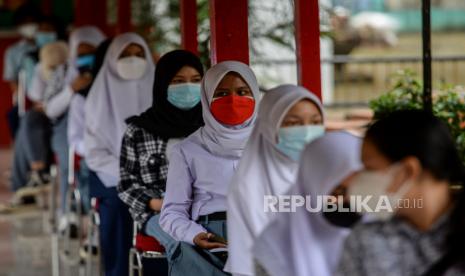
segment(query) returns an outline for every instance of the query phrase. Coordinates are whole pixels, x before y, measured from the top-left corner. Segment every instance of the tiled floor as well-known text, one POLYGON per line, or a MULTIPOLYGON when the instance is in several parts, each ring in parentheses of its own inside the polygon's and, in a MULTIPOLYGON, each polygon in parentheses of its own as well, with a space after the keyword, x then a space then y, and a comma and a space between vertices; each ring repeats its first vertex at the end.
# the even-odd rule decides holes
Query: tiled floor
MULTIPOLYGON (((36 206, 31 208, 26 208, 17 213, 8 215, 0 215, 0 257, 0 275, 30 276, 37 275, 51 275, 51 241, 46 229, 48 221, 44 213, 37 209, 36 206)), ((11 196, 8 179, 10 167, 11 151, 7 150, 0 150, 0 198, 1 202, 7 201, 11 196)))
MULTIPOLYGON (((0 276, 52 276, 52 238, 48 211, 42 210, 36 206, 23 208, 19 211, 12 214, 0 215, 0 276)), ((0 150, 0 202, 4 202, 12 196, 9 190, 8 178, 11 154, 11 150, 0 150)), ((81 275, 77 266, 59 262, 60 271, 59 275, 68 276, 81 275)))

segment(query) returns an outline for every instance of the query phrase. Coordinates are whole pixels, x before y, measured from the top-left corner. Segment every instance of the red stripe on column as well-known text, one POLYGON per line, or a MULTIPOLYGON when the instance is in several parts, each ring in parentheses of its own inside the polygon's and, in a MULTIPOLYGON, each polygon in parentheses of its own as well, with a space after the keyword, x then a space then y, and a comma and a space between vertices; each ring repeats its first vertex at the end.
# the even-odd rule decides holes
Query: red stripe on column
POLYGON ((117 32, 120 33, 128 32, 132 30, 131 13, 131 0, 118 0, 117 27, 117 32))
POLYGON ((99 28, 105 32, 108 30, 107 21, 107 10, 106 1, 84 0, 75 0, 74 19, 74 26, 78 27, 86 25, 93 25, 99 28))
POLYGON ((183 49, 188 50, 198 55, 198 32, 197 5, 196 0, 180 0, 181 37, 181 44, 183 49))
POLYGON ((248 30, 248 9, 247 0, 210 0, 210 11, 211 45, 211 63, 215 64, 222 61, 229 60, 235 60, 243 62, 247 64, 249 63, 248 30))
POLYGON ((42 0, 42 2, 41 4, 43 13, 48 16, 52 15, 52 11, 53 7, 52 0, 42 0))
POLYGON ((321 72, 320 49, 319 12, 318 1, 314 0, 295 0, 295 30, 296 48, 297 64, 298 80, 299 84, 305 87, 317 95, 321 100, 321 72))

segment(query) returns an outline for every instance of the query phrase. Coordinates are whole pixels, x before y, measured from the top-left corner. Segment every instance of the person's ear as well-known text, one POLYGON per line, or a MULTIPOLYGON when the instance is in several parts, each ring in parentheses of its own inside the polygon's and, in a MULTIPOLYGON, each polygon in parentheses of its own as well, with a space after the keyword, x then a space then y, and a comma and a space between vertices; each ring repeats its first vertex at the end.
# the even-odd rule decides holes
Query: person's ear
POLYGON ((398 167, 394 177, 393 182, 388 189, 388 192, 396 192, 402 185, 408 181, 414 181, 420 177, 422 171, 422 167, 420 162, 417 157, 410 156, 405 158, 398 163, 398 167))
POLYGON ((422 170, 422 167, 420 162, 418 158, 411 156, 412 157, 408 157, 403 160, 404 166, 405 166, 406 180, 414 180, 419 178, 421 174, 422 170))

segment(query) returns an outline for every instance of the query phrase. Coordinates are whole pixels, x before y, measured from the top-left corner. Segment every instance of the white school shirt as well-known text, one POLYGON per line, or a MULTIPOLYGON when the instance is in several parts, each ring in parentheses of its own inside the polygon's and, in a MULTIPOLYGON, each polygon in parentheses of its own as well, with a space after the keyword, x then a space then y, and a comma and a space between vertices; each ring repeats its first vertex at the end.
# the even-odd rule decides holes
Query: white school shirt
POLYGON ((168 172, 166 192, 160 218, 160 224, 163 230, 172 236, 175 240, 183 241, 193 245, 193 240, 196 235, 203 232, 207 232, 196 220, 201 216, 226 211, 226 195, 233 175, 238 168, 239 157, 224 157, 213 155, 203 146, 198 142, 198 137, 192 135, 174 146, 171 154, 168 172))

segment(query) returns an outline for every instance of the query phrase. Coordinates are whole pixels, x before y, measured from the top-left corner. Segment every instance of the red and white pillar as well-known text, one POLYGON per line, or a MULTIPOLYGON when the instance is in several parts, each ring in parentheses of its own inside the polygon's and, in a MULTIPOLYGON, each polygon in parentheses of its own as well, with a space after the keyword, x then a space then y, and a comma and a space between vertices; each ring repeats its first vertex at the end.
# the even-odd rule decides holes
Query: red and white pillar
POLYGON ((321 99, 321 67, 320 52, 319 9, 317 0, 295 0, 295 30, 296 48, 298 83, 313 92, 321 99))
POLYGON ((243 62, 249 64, 248 18, 248 0, 210 0, 210 16, 211 38, 211 61, 212 65, 225 60, 235 60, 243 62))
POLYGON ((180 10, 181 32, 181 45, 183 49, 188 50, 198 55, 198 32, 197 5, 196 0, 180 0, 180 10))

